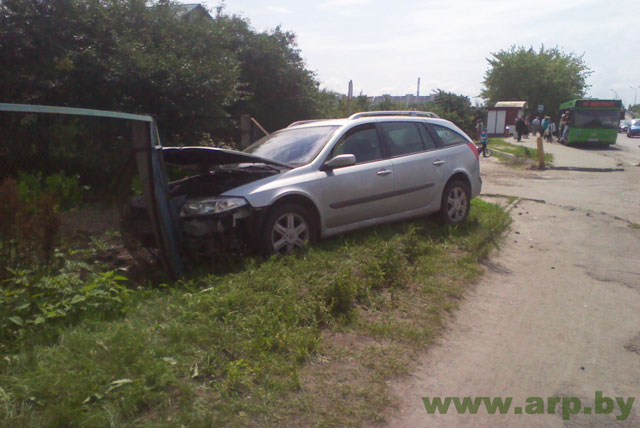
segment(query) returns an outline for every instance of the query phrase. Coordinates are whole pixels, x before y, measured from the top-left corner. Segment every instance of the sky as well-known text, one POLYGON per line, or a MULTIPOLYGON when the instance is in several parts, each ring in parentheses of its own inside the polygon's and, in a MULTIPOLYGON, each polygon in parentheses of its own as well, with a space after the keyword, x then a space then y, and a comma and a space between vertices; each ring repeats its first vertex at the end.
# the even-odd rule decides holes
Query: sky
MULTIPOLYGON (((353 80, 355 95, 362 94, 370 96, 417 94, 417 79, 421 78, 420 95, 427 95, 438 89, 468 96, 473 102, 478 101, 491 54, 508 49, 513 45, 529 47, 557 47, 566 52, 581 56, 593 72, 587 82, 591 87, 586 91, 589 97, 622 99, 625 105, 640 101, 640 24, 637 0, 541 0, 534 2, 522 2, 498 0, 314 0, 226 0, 223 4, 225 13, 238 15, 248 20, 255 31, 269 31, 277 26, 296 34, 298 46, 308 69, 314 72, 322 88, 346 94, 349 80, 353 80)), ((211 10, 221 5, 220 0, 201 0, 202 4, 211 10)))

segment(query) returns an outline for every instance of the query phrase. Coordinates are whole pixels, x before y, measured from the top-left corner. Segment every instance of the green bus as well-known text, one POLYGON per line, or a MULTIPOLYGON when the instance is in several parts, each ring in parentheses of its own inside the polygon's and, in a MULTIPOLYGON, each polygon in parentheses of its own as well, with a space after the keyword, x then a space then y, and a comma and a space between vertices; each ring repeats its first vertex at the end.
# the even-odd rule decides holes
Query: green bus
POLYGON ((564 102, 559 106, 560 114, 567 112, 570 114, 569 129, 565 144, 593 143, 603 145, 615 144, 618 133, 618 127, 620 119, 624 113, 623 106, 621 100, 579 99, 564 102))

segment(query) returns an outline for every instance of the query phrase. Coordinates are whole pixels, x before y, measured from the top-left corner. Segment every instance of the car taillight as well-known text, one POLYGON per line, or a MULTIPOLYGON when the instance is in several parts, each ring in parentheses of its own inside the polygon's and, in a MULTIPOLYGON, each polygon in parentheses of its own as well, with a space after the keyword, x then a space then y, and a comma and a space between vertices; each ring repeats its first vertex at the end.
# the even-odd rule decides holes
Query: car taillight
POLYGON ((468 142, 467 144, 470 149, 471 149, 475 156, 478 161, 479 161, 479 153, 477 148, 475 144, 473 143, 468 142))

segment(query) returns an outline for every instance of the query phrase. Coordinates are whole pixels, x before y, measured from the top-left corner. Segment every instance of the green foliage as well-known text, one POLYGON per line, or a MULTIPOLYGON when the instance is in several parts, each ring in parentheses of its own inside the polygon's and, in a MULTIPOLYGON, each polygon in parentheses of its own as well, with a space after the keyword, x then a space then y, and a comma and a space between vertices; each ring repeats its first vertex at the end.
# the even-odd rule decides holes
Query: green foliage
POLYGON ((257 33, 251 29, 248 22, 236 16, 225 16, 219 11, 216 17, 216 25, 220 27, 224 46, 234 53, 239 63, 240 74, 238 87, 242 96, 228 109, 234 117, 238 117, 242 114, 249 114, 257 119, 265 128, 271 132, 286 126, 297 120, 317 117, 316 99, 318 95, 318 84, 313 73, 306 69, 296 42, 295 35, 278 27, 268 32, 257 33))
MULTIPOLYGON (((163 139, 175 143, 194 144, 202 133, 216 131, 219 138, 233 134, 240 114, 250 114, 270 130, 278 129, 293 121, 317 116, 316 99, 319 93, 314 74, 306 68, 296 44, 295 35, 280 29, 259 33, 252 29, 246 19, 225 14, 222 6, 218 8, 213 18, 189 19, 180 16, 175 4, 167 0, 159 0, 148 5, 145 0, 58 0, 47 2, 36 0, 3 0, 0 6, 0 60, 4 65, 0 71, 0 98, 6 102, 66 105, 151 114, 159 121, 163 139)), ((39 143, 43 156, 50 141, 75 136, 87 136, 89 130, 80 128, 42 135, 39 143)), ((104 130, 105 125, 90 129, 103 143, 110 141, 104 130)))
POLYGON ((437 89, 433 94, 434 100, 428 103, 407 105, 403 103, 396 103, 390 97, 386 97, 379 103, 371 104, 368 97, 362 94, 352 99, 349 104, 347 97, 333 92, 321 91, 318 99, 318 105, 319 117, 332 118, 338 118, 347 117, 353 113, 374 110, 387 111, 410 110, 435 112, 440 117, 451 121, 473 138, 475 133, 474 124, 478 119, 482 119, 486 116, 486 112, 483 108, 472 107, 469 97, 437 89))
POLYGON ((519 100, 526 101, 533 113, 539 104, 544 105, 545 114, 556 115, 559 105, 563 102, 585 96, 588 86, 586 80, 592 72, 584 61, 582 56, 577 56, 572 53, 565 53, 558 48, 545 49, 543 45, 538 52, 521 46, 513 46, 508 50, 503 50, 492 54, 492 58, 488 58, 489 68, 485 74, 483 96, 492 107, 497 101, 519 100))
POLYGON ((11 275, 2 281, 2 287, 0 293, 0 329, 2 333, 0 345, 6 353, 9 343, 20 340, 29 340, 29 336, 48 335, 56 331, 56 327, 70 324, 76 321, 83 315, 90 312, 92 317, 117 313, 127 306, 129 291, 123 284, 128 278, 117 275, 112 271, 101 273, 93 273, 89 265, 72 262, 67 260, 59 271, 52 272, 27 270, 9 270, 11 275))
MULTIPOLYGON (((495 156, 504 160, 509 164, 517 166, 523 164, 527 160, 538 161, 538 153, 537 149, 531 149, 524 146, 516 145, 505 142, 503 139, 495 138, 491 138, 489 141, 489 146, 503 152, 516 156, 515 160, 501 155, 499 152, 494 151, 495 156)), ((544 155, 546 163, 551 163, 554 158, 552 153, 545 153, 544 155)))
POLYGON ((472 138, 476 138, 475 133, 475 124, 477 120, 484 120, 487 112, 482 108, 476 107, 472 107, 470 100, 467 96, 460 95, 438 89, 434 94, 434 101, 426 106, 441 117, 454 123, 472 138))
POLYGON ((26 266, 31 264, 48 263, 53 253, 56 236, 60 223, 58 216, 58 205, 51 195, 44 193, 40 193, 39 182, 28 175, 23 183, 22 190, 27 198, 34 198, 26 201, 20 197, 20 188, 14 179, 4 180, 0 185, 0 259, 4 260, 0 268, 0 280, 6 275, 6 271, 11 267, 26 266))
MULTIPOLYGON (((441 324, 442 316, 461 295, 464 285, 479 274, 473 263, 498 241, 508 222, 508 215, 495 206, 474 199, 469 221, 453 228, 422 220, 372 229, 333 239, 291 256, 266 260, 247 259, 241 272, 196 276, 146 292, 146 300, 136 297, 144 291, 125 290, 116 274, 76 276, 77 267, 69 267, 59 278, 13 275, 13 288, 20 291, 3 318, 11 329, 23 330, 30 343, 51 343, 35 325, 40 308, 22 308, 32 286, 46 293, 46 303, 67 302, 55 307, 83 317, 106 307, 106 315, 118 313, 131 301, 141 302, 124 316, 109 320, 86 318, 81 324, 64 330, 55 345, 26 347, 0 361, 0 422, 8 426, 121 426, 144 425, 171 426, 286 426, 300 424, 299 417, 307 417, 321 425, 329 414, 344 422, 336 426, 360 426, 363 412, 367 415, 380 410, 378 401, 372 404, 370 392, 361 395, 361 388, 375 389, 381 395, 387 394, 386 383, 397 371, 393 363, 432 339, 441 324), (326 364, 306 364, 320 349, 320 356, 328 351, 323 336, 340 336, 345 329, 353 338, 364 337, 376 348, 348 342, 342 351, 354 356, 343 365, 338 357, 325 366, 357 370, 357 379, 346 378, 341 370, 316 382, 332 391, 348 385, 336 398, 342 405, 336 406, 330 394, 314 395, 315 382, 304 383, 303 367, 320 367, 326 364), (379 347, 390 342, 395 352, 379 347), (376 374, 363 385, 370 371, 376 374)), ((40 324, 65 325, 62 316, 40 324)))
POLYGON ((35 174, 31 174, 23 172, 19 173, 18 185, 20 197, 25 204, 29 206, 35 206, 36 202, 45 195, 51 196, 55 201, 59 208, 63 211, 78 207, 82 202, 82 191, 79 180, 79 176, 67 177, 63 171, 61 172, 47 176, 43 179, 41 171, 35 174))

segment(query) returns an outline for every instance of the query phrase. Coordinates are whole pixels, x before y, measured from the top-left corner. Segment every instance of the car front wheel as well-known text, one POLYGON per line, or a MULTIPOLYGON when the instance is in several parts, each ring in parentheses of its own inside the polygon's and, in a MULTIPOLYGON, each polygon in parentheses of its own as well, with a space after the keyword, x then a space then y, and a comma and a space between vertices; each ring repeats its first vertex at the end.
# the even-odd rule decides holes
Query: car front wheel
POLYGON ((468 216, 470 209, 470 192, 466 183, 459 180, 454 180, 447 184, 443 193, 440 212, 441 217, 444 222, 448 224, 457 224, 463 221, 468 216))
POLYGON ((266 253, 271 254, 285 255, 316 241, 316 236, 315 224, 313 221, 313 216, 304 208, 297 205, 289 204, 274 207, 267 216, 265 221, 262 235, 263 247, 266 253))

